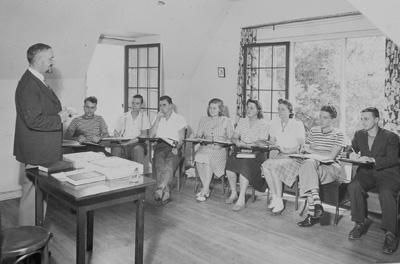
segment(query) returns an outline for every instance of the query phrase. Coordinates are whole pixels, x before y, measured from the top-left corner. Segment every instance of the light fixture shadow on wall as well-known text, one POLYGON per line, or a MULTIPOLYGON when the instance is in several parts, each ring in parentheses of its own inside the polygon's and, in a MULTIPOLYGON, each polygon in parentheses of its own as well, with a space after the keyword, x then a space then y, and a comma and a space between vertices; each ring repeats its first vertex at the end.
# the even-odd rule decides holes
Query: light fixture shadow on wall
POLYGON ((133 39, 128 37, 117 36, 111 35, 101 34, 99 38, 99 40, 114 40, 130 42, 135 42, 137 41, 133 39))

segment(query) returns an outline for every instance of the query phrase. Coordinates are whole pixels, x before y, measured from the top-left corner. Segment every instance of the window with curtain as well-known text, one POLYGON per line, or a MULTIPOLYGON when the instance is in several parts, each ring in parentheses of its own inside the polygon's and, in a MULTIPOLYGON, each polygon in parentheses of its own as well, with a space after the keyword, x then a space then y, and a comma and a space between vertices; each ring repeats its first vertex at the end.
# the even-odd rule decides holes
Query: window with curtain
POLYGON ((125 91, 124 100, 125 112, 131 107, 131 102, 133 95, 139 94, 143 96, 144 100, 144 109, 151 120, 154 119, 158 111, 158 102, 160 94, 160 44, 147 44, 143 45, 129 45, 125 47, 125 91))
MULTIPOLYGON (((263 108, 264 118, 270 119, 277 115, 277 101, 281 98, 288 98, 289 63, 289 42, 281 42, 277 43, 267 43, 249 44, 244 46, 244 65, 245 81, 243 87, 244 102, 248 99, 255 99, 259 100, 263 108)), ((243 115, 245 112, 245 106, 243 109, 243 115)))

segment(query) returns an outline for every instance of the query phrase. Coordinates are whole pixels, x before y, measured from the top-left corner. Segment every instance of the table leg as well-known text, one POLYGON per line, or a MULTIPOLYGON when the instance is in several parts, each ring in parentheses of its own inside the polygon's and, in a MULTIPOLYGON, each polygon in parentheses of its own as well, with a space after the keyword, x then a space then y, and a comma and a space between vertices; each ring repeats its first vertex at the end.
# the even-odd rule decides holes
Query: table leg
POLYGON ((136 202, 137 209, 136 212, 136 224, 135 243, 135 264, 142 264, 143 262, 143 251, 144 231, 144 193, 142 193, 139 198, 136 202))
POLYGON ((76 263, 79 264, 85 264, 86 262, 86 250, 87 240, 86 242, 87 234, 87 212, 79 208, 77 210, 77 225, 76 246, 76 263))
POLYGON ((94 250, 93 249, 93 239, 94 221, 94 212, 93 210, 87 212, 87 249, 85 250, 90 251, 94 250))
POLYGON ((43 226, 44 223, 43 218, 44 218, 43 214, 43 192, 38 186, 37 182, 35 182, 35 225, 39 226, 43 226))

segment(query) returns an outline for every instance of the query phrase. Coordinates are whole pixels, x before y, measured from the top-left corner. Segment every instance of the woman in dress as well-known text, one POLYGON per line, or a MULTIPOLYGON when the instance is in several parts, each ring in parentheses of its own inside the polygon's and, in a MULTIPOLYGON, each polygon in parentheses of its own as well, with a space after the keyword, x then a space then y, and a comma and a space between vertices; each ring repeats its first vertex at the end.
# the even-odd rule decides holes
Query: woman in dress
POLYGON ((262 165, 264 175, 272 195, 272 199, 268 207, 272 211, 274 215, 280 214, 284 209, 284 204, 282 198, 282 182, 288 186, 292 186, 296 179, 301 162, 299 159, 293 159, 288 156, 289 154, 298 153, 305 140, 305 132, 303 122, 293 119, 293 106, 289 101, 282 99, 278 99, 278 112, 279 118, 272 120, 270 124, 270 131, 271 141, 277 149, 270 152, 270 159, 266 160, 262 165))
MULTIPOLYGON (((201 145, 195 155, 196 168, 202 183, 202 189, 196 196, 196 201, 203 202, 210 196, 210 191, 209 187, 213 174, 218 178, 224 175, 227 156, 227 149, 220 145, 216 144, 209 144, 205 145, 201 145)), ((233 127, 229 118, 224 115, 224 108, 223 101, 217 98, 209 100, 207 111, 207 116, 202 118, 199 123, 199 126, 197 132, 196 137, 214 141, 229 141, 233 133, 233 127)))
POLYGON ((267 186, 265 181, 261 176, 261 165, 265 158, 265 154, 261 151, 253 151, 254 158, 237 158, 236 155, 238 149, 249 148, 256 146, 265 145, 269 134, 269 128, 267 124, 263 119, 262 108, 258 101, 251 99, 247 101, 247 113, 245 118, 239 119, 237 126, 232 137, 232 142, 236 145, 236 150, 229 156, 226 167, 226 173, 228 178, 231 191, 231 195, 225 202, 229 204, 235 203, 231 210, 235 211, 239 211, 245 207, 245 196, 248 185, 251 184, 256 189, 260 191, 265 191, 267 186), (238 176, 239 174, 240 191, 238 196, 236 187, 238 176))

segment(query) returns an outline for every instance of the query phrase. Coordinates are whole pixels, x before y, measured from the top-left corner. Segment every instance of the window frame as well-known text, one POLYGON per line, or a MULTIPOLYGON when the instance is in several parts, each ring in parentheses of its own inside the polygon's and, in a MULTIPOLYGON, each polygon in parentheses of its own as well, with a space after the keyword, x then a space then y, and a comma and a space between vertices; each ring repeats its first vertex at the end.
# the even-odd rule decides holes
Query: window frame
POLYGON ((271 109, 267 109, 263 108, 263 114, 268 114, 271 120, 274 113, 275 114, 278 112, 274 112, 272 108, 274 99, 272 95, 274 91, 284 91, 282 90, 274 90, 274 80, 273 75, 274 69, 285 68, 285 99, 289 99, 289 95, 290 67, 291 69, 290 60, 291 45, 290 41, 281 41, 279 42, 267 42, 253 43, 244 45, 243 50, 243 57, 244 59, 243 64, 244 80, 242 88, 242 92, 243 96, 242 98, 243 110, 242 115, 245 116, 246 110, 247 93, 246 89, 247 83, 247 52, 248 48, 259 47, 272 47, 271 67, 260 67, 260 59, 258 62, 258 67, 254 68, 252 67, 249 69, 262 69, 264 68, 271 69, 271 90, 259 89, 259 85, 260 79, 258 74, 258 86, 257 90, 259 96, 259 91, 267 91, 271 92, 271 109), (273 52, 274 46, 285 46, 286 55, 285 62, 286 67, 273 67, 274 59, 273 61, 274 54, 273 52))
MULTIPOLYGON (((129 103, 129 89, 136 89, 138 94, 139 89, 145 89, 146 91, 147 99, 146 103, 146 107, 142 107, 142 109, 146 110, 147 115, 150 117, 150 111, 153 110, 159 111, 159 107, 158 100, 160 97, 160 78, 161 70, 160 66, 161 64, 160 60, 161 56, 161 43, 149 43, 151 44, 146 44, 126 45, 125 48, 124 61, 125 59, 124 66, 124 110, 125 112, 129 111, 130 106, 129 103), (138 72, 137 73, 137 77, 138 75, 139 69, 143 68, 147 69, 156 68, 158 69, 157 80, 157 87, 149 87, 148 83, 147 81, 147 86, 143 87, 139 87, 139 78, 137 78, 137 83, 136 87, 129 87, 129 69, 133 69, 131 68, 136 68, 138 72), (156 47, 158 51, 157 57, 158 63, 157 67, 152 66, 148 66, 149 64, 149 52, 147 52, 147 67, 139 67, 139 59, 137 59, 137 66, 133 67, 129 65, 129 49, 137 49, 138 53, 140 48, 147 48, 147 49, 156 47), (150 107, 149 102, 149 90, 155 90, 157 89, 157 99, 156 108, 150 107)), ((139 58, 139 56, 136 57, 139 58)))

